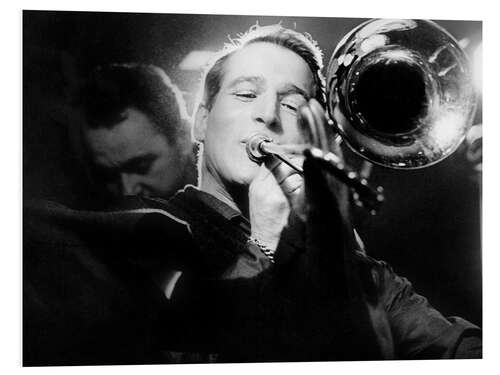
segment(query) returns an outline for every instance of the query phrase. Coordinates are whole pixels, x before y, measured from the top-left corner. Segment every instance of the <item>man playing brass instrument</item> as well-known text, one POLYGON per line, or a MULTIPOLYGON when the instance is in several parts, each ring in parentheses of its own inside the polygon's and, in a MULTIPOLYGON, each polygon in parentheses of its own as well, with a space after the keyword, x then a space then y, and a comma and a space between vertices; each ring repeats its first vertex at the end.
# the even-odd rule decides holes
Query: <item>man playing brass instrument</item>
POLYGON ((458 318, 446 319, 430 306, 424 298, 414 293, 408 281, 395 275, 387 264, 372 259, 358 251, 348 220, 343 189, 321 173, 310 159, 305 162, 305 190, 298 175, 283 165, 258 164, 249 160, 245 152, 245 143, 253 133, 263 133, 281 144, 301 144, 308 138, 317 147, 325 147, 326 137, 320 52, 313 41, 295 32, 278 27, 255 29, 242 38, 239 45, 219 58, 206 75, 204 96, 196 115, 195 137, 204 144, 200 191, 188 190, 183 194, 203 197, 222 215, 250 226, 240 234, 246 241, 246 248, 231 267, 223 271, 222 278, 247 285, 256 295, 233 291, 237 307, 248 304, 247 320, 239 321, 242 338, 254 344, 234 347, 236 357, 245 360, 304 360, 345 358, 426 358, 464 356, 478 356, 476 340, 470 339, 479 331, 474 326, 458 318), (275 264, 271 265, 259 252, 259 247, 274 254, 275 264), (303 133, 307 120, 314 129, 312 137, 303 133), (247 324, 259 327, 250 333, 247 324))
MULTIPOLYGON (((325 123, 321 52, 311 39, 294 31, 277 26, 256 27, 223 51, 207 71, 202 99, 196 113, 194 135, 204 145, 199 188, 188 186, 167 202, 160 200, 143 200, 137 203, 139 209, 122 213, 133 220, 134 236, 142 239, 134 245, 151 253, 155 247, 159 250, 153 266, 143 261, 141 280, 153 280, 162 290, 162 314, 155 320, 157 349, 169 352, 169 360, 181 362, 210 361, 233 362, 445 358, 481 358, 480 328, 460 318, 446 318, 430 306, 425 298, 415 293, 409 281, 396 275, 387 264, 370 258, 360 249, 349 221, 346 189, 324 173, 312 157, 303 160, 304 178, 288 167, 273 160, 258 163, 249 159, 245 145, 254 134, 264 134, 279 144, 309 144, 325 150, 330 135, 325 123)), ((124 248, 119 238, 113 246, 124 248)), ((134 247, 128 236, 127 247, 134 247)))

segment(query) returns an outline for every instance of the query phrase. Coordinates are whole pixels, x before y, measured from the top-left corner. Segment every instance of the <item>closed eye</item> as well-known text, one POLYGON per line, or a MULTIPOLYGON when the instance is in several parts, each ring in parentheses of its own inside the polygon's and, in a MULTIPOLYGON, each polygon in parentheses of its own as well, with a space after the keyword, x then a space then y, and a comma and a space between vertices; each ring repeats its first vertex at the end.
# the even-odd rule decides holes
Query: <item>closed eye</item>
POLYGON ((106 168, 98 166, 93 166, 92 169, 93 175, 92 175, 95 180, 100 182, 101 183, 106 183, 113 182, 119 180, 119 171, 118 171, 113 168, 106 168))
POLYGON ((298 108, 297 106, 289 103, 281 103, 282 106, 286 109, 291 111, 296 112, 298 108))
POLYGON ((251 91, 239 91, 234 93, 234 95, 239 99, 244 101, 248 101, 257 98, 257 96, 255 92, 251 91))
POLYGON ((122 170, 128 173, 141 174, 143 175, 148 173, 157 156, 148 154, 134 158, 130 160, 122 166, 122 170))
POLYGON ((280 103, 281 107, 288 112, 293 113, 291 114, 296 114, 299 107, 306 102, 306 100, 304 96, 298 93, 294 93, 292 94, 283 96, 280 103))

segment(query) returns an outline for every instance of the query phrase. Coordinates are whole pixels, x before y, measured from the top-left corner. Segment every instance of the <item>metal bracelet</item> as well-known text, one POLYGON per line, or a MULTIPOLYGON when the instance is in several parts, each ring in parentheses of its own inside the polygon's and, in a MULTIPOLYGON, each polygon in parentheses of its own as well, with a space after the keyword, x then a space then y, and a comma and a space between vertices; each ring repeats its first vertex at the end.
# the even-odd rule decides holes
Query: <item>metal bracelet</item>
POLYGON ((274 256, 275 250, 273 250, 268 247, 255 238, 251 237, 249 237, 247 242, 250 243, 255 244, 260 249, 262 253, 268 257, 272 264, 273 262, 274 264, 274 256))

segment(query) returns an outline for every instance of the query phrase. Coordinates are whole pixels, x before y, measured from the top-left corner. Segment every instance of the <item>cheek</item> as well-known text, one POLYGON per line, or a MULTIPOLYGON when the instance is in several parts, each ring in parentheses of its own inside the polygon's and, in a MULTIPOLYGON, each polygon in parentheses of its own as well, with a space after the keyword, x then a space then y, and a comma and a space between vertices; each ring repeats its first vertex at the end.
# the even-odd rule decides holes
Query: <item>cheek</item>
POLYGON ((170 149, 171 151, 166 153, 162 153, 153 163, 149 172, 148 175, 157 179, 167 180, 174 179, 179 173, 179 172, 185 168, 179 156, 179 154, 170 149))
POLYGON ((225 150, 232 147, 233 145, 237 145, 238 139, 238 135, 237 118, 230 113, 230 111, 225 111, 223 108, 212 111, 208 119, 207 131, 205 139, 205 148, 212 153, 220 154, 225 150))
POLYGON ((240 141, 245 135, 245 129, 241 128, 244 123, 241 118, 238 119, 229 115, 211 118, 214 122, 208 124, 205 142, 205 156, 207 161, 222 177, 228 181, 239 184, 247 184, 251 182, 258 170, 258 165, 253 162, 248 158, 245 147, 240 141))
POLYGON ((178 163, 174 166, 173 163, 163 161, 162 163, 158 162, 151 170, 147 177, 147 181, 146 185, 153 189, 154 192, 161 195, 169 195, 171 194, 184 185, 184 180, 180 174, 184 167, 178 163))

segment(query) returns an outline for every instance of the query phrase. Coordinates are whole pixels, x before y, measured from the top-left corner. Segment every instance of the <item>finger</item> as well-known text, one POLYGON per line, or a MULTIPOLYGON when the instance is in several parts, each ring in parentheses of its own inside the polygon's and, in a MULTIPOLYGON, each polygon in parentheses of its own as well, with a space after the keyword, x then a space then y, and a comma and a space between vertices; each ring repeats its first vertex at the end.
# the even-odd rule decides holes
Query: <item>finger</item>
POLYGON ((318 144, 320 148, 324 151, 329 151, 329 144, 326 129, 327 124, 326 119, 326 114, 324 109, 319 103, 316 99, 312 99, 308 102, 314 119, 314 123, 316 127, 316 131, 318 135, 319 139, 319 143, 318 144))
POLYGON ((292 175, 297 174, 298 174, 298 172, 286 164, 282 162, 280 162, 270 169, 270 170, 274 176, 279 185, 280 184, 287 178, 292 175))
MULTIPOLYGON (((297 172, 297 171, 286 164, 279 161, 269 168, 270 171, 274 177, 273 178, 281 190, 285 195, 289 201, 293 201, 298 194, 300 194, 302 188, 304 183, 302 175, 297 172)), ((302 166, 303 158, 291 158, 294 164, 302 166)))
POLYGON ((325 113, 323 109, 319 103, 316 100, 312 99, 307 103, 309 104, 302 107, 300 112, 302 117, 308 128, 311 135, 312 141, 312 145, 327 152, 328 148, 328 140, 325 128, 326 124, 326 120, 325 113))
POLYGON ((263 163, 267 169, 271 170, 281 163, 281 161, 275 157, 273 156, 269 156, 264 159, 264 163, 263 163))
POLYGON ((300 193, 304 185, 304 180, 301 175, 300 175, 296 173, 289 176, 285 179, 283 181, 280 185, 281 188, 284 194, 289 198, 291 198, 295 196, 300 193))
POLYGON ((251 186, 264 182, 265 180, 270 178, 270 177, 274 178, 272 173, 268 167, 264 163, 260 165, 260 166, 257 174, 253 180, 251 186))
POLYGON ((302 128, 306 129, 306 133, 310 139, 310 143, 317 148, 319 135, 317 134, 317 130, 314 122, 315 120, 311 110, 308 104, 301 106, 299 112, 300 117, 299 120, 302 126, 302 128))
POLYGON ((253 183, 262 183, 268 186, 275 185, 277 186, 283 184, 284 181, 292 175, 298 173, 288 166, 277 159, 271 158, 273 160, 269 160, 262 164, 256 177, 253 181, 253 183))

